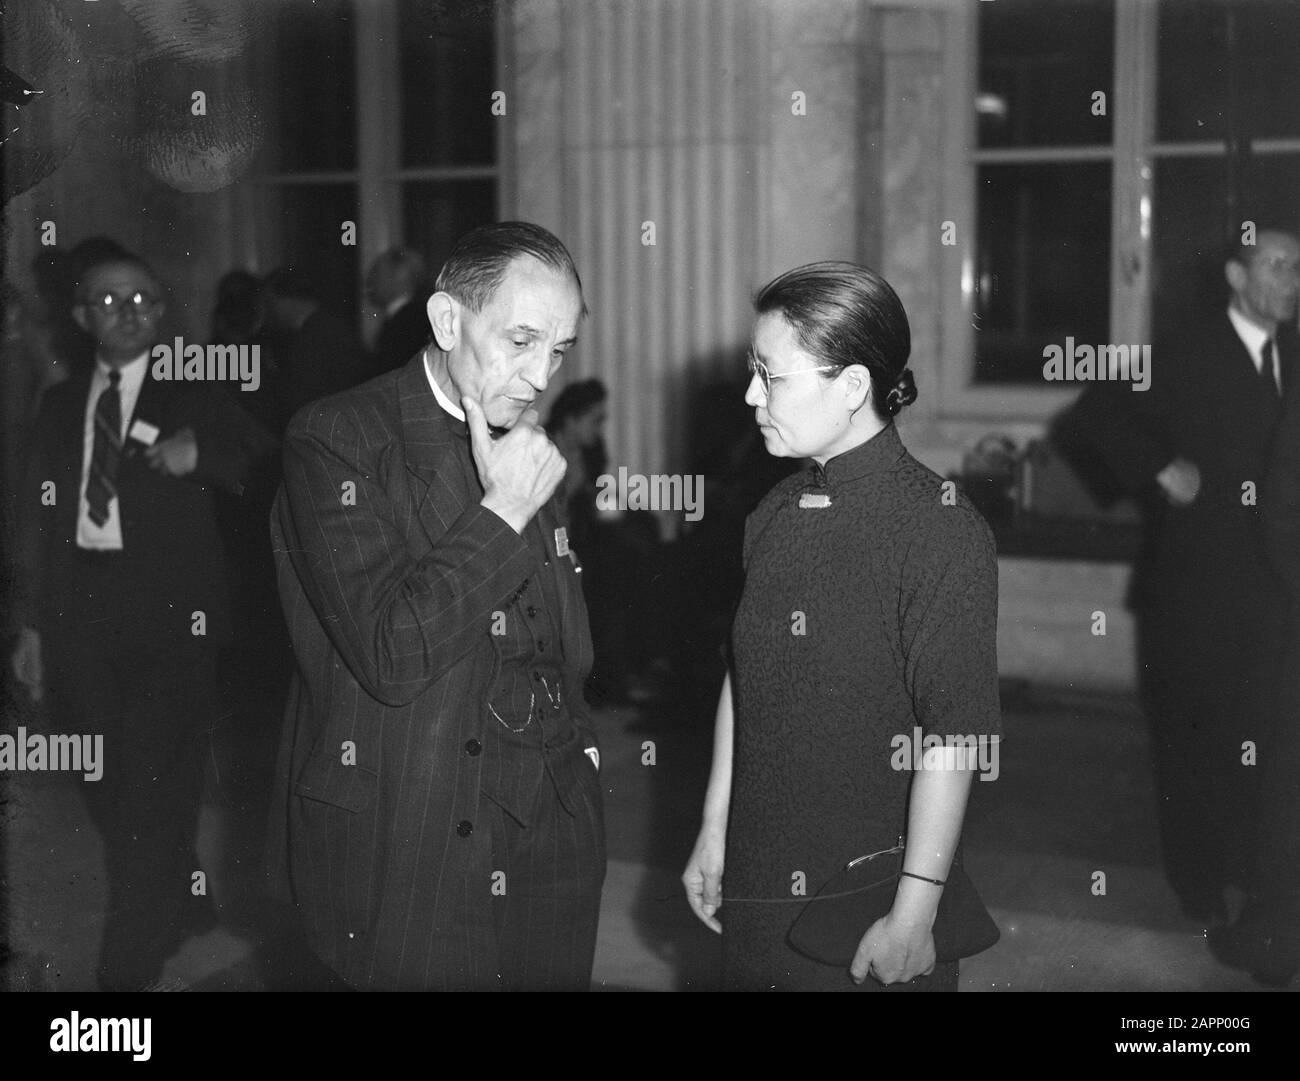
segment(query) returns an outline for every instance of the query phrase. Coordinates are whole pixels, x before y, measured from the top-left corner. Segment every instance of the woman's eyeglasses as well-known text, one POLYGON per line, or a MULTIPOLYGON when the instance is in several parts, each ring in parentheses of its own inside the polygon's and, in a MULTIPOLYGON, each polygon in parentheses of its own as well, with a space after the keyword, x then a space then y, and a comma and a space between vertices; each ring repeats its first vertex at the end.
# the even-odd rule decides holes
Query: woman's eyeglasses
POLYGON ((816 372, 836 370, 839 365, 825 365, 794 370, 789 372, 777 373, 771 373, 763 362, 751 352, 747 355, 747 368, 753 374, 758 376, 765 397, 770 396, 772 380, 810 372, 816 372))

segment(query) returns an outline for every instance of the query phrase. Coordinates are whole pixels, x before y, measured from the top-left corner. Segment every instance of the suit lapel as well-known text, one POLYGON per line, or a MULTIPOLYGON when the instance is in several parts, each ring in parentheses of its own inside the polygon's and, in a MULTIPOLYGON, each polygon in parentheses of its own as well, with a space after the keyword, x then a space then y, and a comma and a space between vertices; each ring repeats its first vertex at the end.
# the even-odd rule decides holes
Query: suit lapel
MULTIPOLYGON (((1254 417, 1253 421, 1267 431, 1274 426, 1280 414, 1280 400, 1276 394, 1269 395, 1257 364, 1257 357, 1252 355, 1225 313, 1218 325, 1221 336, 1220 356, 1233 358, 1227 362, 1230 384, 1224 389, 1232 393, 1245 411, 1244 415, 1254 417)), ((1274 360, 1282 370, 1283 388, 1287 386, 1288 376, 1282 356, 1283 350, 1280 343, 1275 342, 1274 360)))
POLYGON ((89 400, 91 371, 78 371, 70 377, 63 406, 56 415, 54 430, 43 436, 51 440, 48 461, 72 486, 73 498, 59 500, 58 527, 60 536, 75 536, 80 505, 80 487, 82 480, 86 411, 94 407, 89 400))
POLYGON ((456 443, 465 443, 468 437, 464 424, 452 417, 439 405, 430 388, 421 351, 407 363, 398 376, 397 389, 402 441, 406 467, 411 476, 419 520, 430 543, 435 543, 467 508, 481 499, 482 492, 471 462, 467 468, 463 456, 455 452, 456 443))
MULTIPOLYGON (((581 564, 581 553, 558 556, 556 534, 558 529, 568 527, 561 514, 563 507, 561 496, 555 496, 538 512, 537 521, 541 529, 544 547, 551 564, 551 577, 558 599, 557 619, 560 631, 563 654, 575 667, 581 667, 585 650, 590 648, 584 639, 588 621, 577 617, 584 609, 581 564)), ((563 485, 557 490, 563 492, 563 485)))
POLYGON ((1249 381, 1250 385, 1257 389, 1261 379, 1259 369, 1256 365, 1256 357, 1252 355, 1229 319, 1225 316, 1222 321, 1227 332, 1223 336, 1223 350, 1234 358, 1232 362, 1232 369, 1239 382, 1249 381))
MULTIPOLYGON (((435 543, 467 508, 480 501, 484 493, 469 455, 458 452, 458 444, 467 450, 468 433, 464 424, 445 412, 430 390, 422 350, 399 373, 397 387, 406 468, 411 476, 417 515, 429 543, 435 543)), ((536 520, 550 567, 536 566, 537 573, 548 573, 559 601, 557 616, 563 656, 578 664, 590 650, 585 619, 577 618, 583 602, 580 562, 567 556, 557 557, 555 533, 563 524, 558 493, 539 511, 536 520)))
POLYGON ((91 372, 79 372, 70 378, 68 388, 67 409, 59 419, 60 430, 55 443, 59 464, 79 478, 81 473, 85 433, 84 427, 87 411, 95 407, 89 400, 91 381, 91 372))
POLYGON ((130 433, 137 419, 142 420, 158 428, 161 438, 171 434, 167 424, 168 387, 154 380, 151 372, 147 369, 132 412, 126 423, 126 441, 130 440, 130 433))

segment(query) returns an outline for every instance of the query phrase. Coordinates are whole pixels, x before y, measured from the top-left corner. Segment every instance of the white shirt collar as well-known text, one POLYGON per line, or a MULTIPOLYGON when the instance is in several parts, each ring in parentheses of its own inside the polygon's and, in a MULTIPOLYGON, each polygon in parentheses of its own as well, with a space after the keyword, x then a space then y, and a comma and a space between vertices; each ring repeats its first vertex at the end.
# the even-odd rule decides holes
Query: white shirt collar
POLYGON ((1261 362, 1260 353, 1265 342, 1273 336, 1265 329, 1252 322, 1230 305, 1228 309, 1228 316, 1239 337, 1247 348, 1257 368, 1261 362))
POLYGON ((431 389, 439 405, 449 414, 462 422, 466 422, 465 412, 455 404, 451 400, 443 391, 434 377, 432 370, 430 347, 426 347, 423 358, 425 372, 431 389))
MULTIPOLYGON (((151 352, 147 350, 118 369, 120 376, 119 385, 123 391, 137 389, 142 385, 147 369, 147 362, 151 352)), ((102 381, 107 382, 112 366, 107 364, 100 358, 96 357, 96 374, 102 381)))

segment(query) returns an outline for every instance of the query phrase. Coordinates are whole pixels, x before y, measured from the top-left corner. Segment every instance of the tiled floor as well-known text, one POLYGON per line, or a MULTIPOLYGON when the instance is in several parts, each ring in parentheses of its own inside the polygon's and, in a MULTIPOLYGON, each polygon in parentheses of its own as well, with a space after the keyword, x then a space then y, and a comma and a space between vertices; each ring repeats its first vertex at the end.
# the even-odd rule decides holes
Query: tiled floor
MULTIPOLYGON (((963 965, 964 990, 1259 990, 1249 976, 1223 968, 1207 953, 1201 928, 1180 916, 1158 866, 1150 772, 1141 718, 1129 701, 1036 691, 1021 696, 1007 712, 998 780, 976 784, 967 825, 967 865, 1004 932, 997 947, 963 965), (1096 871, 1106 872, 1106 894, 1092 890, 1096 871)), ((715 983, 719 940, 694 920, 683 901, 677 876, 694 840, 710 752, 708 721, 693 722, 671 709, 601 710, 610 858, 593 985, 604 990, 708 989, 715 983)), ((102 919, 104 880, 100 844, 84 813, 76 785, 47 775, 15 774, 5 777, 10 941, 22 957, 23 980, 62 989, 89 989, 102 919)), ((187 943, 169 963, 162 984, 165 988, 260 989, 270 985, 256 929, 268 924, 254 894, 259 837, 255 799, 247 815, 206 813, 199 847, 209 869, 214 898, 223 905, 223 926, 187 943)), ((277 985, 295 986, 294 969, 284 975, 284 958, 277 985)))

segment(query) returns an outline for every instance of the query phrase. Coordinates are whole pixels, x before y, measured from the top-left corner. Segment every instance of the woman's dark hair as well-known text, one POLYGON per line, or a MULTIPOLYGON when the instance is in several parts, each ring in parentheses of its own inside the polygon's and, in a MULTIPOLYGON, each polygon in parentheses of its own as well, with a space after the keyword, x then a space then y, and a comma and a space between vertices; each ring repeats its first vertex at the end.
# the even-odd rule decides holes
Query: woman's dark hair
POLYGON ((579 417, 594 407, 605 401, 607 397, 606 388, 600 380, 592 378, 567 385, 557 397, 551 408, 545 427, 548 432, 555 432, 561 429, 570 418, 579 417))
POLYGON ((893 416, 918 397, 914 379, 906 364, 911 350, 910 329, 902 304, 889 284, 873 270, 849 262, 824 261, 795 268, 770 281, 758 293, 753 304, 758 315, 779 311, 793 327, 801 347, 821 363, 837 367, 835 371, 821 374, 834 379, 845 366, 863 364, 871 375, 877 411, 883 416, 893 416))

